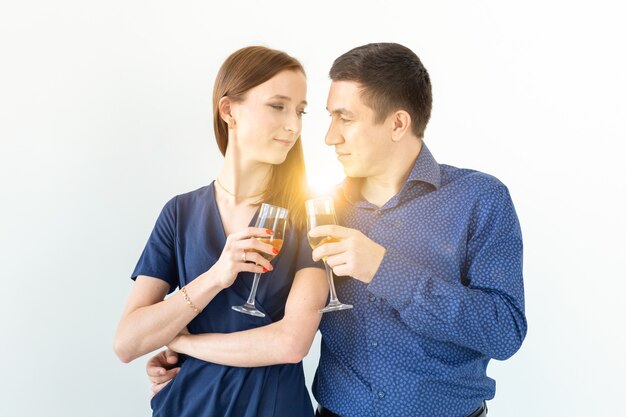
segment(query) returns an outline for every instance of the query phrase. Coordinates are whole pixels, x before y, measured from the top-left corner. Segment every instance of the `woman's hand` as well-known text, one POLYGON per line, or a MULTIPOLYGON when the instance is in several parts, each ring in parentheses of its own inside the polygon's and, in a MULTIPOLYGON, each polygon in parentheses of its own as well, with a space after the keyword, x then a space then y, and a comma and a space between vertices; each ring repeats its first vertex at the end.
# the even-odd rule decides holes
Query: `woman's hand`
POLYGON ((230 287, 233 283, 238 273, 243 272, 262 273, 273 270, 273 266, 259 252, 274 256, 278 253, 271 245, 262 242, 255 238, 269 238, 274 232, 263 228, 249 227, 241 231, 232 234, 227 237, 225 246, 219 259, 211 269, 214 275, 216 285, 224 289, 230 287))

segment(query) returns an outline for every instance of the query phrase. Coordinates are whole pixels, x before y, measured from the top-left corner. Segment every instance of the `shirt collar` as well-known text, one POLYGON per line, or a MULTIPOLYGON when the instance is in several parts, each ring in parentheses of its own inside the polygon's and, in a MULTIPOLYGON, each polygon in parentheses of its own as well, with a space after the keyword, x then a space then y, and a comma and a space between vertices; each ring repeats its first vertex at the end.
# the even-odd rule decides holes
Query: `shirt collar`
POLYGON ((414 165, 408 177, 406 182, 421 181, 433 185, 435 189, 439 189, 441 184, 441 172, 440 167, 425 143, 422 143, 422 148, 414 165))
MULTIPOLYGON (((440 188, 441 182, 441 171, 439 165, 425 143, 422 143, 422 147, 402 189, 405 189, 408 183, 417 182, 422 182, 430 184, 436 189, 440 188)), ((352 204, 359 202, 362 198, 358 194, 358 182, 348 177, 337 187, 342 191, 345 198, 352 204)))

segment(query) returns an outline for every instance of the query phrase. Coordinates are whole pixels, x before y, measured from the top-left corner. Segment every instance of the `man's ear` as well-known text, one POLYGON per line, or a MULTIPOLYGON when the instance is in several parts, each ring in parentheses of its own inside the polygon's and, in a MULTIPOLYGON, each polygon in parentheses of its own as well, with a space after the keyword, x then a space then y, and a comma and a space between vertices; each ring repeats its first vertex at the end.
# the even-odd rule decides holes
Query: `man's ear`
POLYGON ((221 118, 227 123, 229 129, 233 129, 236 124, 235 120, 232 114, 232 105, 233 101, 228 97, 226 96, 221 98, 218 104, 219 113, 221 118))
POLYGON ((390 117, 390 122, 392 125, 391 137, 392 141, 397 142, 401 140, 405 135, 410 130, 412 122, 411 116, 406 111, 402 110, 398 110, 393 113, 390 117))

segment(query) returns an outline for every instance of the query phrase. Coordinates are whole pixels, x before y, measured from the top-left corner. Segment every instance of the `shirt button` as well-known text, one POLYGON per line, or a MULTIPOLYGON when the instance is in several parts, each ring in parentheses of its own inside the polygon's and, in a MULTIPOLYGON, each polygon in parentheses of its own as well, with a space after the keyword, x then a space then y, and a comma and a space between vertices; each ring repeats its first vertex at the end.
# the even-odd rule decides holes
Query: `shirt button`
POLYGON ((381 400, 382 399, 385 397, 385 392, 381 390, 381 391, 378 392, 378 396, 381 400))
POLYGON ((378 342, 377 341, 373 341, 372 343, 371 341, 371 346, 374 347, 374 348, 378 346, 378 342))
POLYGON ((376 297, 374 295, 370 295, 369 297, 369 301, 372 302, 376 301, 376 297))

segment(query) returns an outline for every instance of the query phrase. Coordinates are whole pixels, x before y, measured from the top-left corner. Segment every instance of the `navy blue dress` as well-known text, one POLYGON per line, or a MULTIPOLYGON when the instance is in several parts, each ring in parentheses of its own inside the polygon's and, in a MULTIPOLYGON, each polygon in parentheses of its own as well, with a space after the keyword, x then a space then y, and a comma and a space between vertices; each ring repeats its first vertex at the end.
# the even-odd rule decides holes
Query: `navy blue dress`
MULTIPOLYGON (((313 416, 313 409, 305 383, 302 363, 249 368, 225 366, 200 360, 192 357, 184 357, 179 374, 151 400, 154 417, 180 417, 229 416, 234 417, 313 416)), ((187 284, 206 271, 218 260, 224 246, 226 238, 214 195, 214 184, 174 197, 163 208, 144 250, 132 275, 133 280, 140 274, 168 281, 171 291, 187 284)), ((284 243, 280 252, 272 262, 275 269, 262 275, 256 297, 257 308, 265 313, 267 317, 261 318, 235 312, 230 306, 243 304, 249 295, 253 278, 253 273, 240 273, 232 286, 220 292, 187 327, 192 334, 236 332, 266 325, 281 319, 284 315, 284 308, 296 271, 306 267, 324 267, 312 260, 305 230, 298 230, 288 225, 284 243)), ((258 210, 250 224, 255 225, 258 210)))

